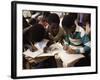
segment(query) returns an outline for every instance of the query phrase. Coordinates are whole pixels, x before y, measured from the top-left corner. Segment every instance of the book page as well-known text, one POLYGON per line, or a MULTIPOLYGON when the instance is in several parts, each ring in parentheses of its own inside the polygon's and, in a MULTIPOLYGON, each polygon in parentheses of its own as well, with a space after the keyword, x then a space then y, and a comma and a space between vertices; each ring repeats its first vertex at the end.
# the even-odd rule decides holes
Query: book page
POLYGON ((76 60, 84 57, 84 55, 82 54, 71 54, 67 53, 64 49, 63 51, 63 47, 60 43, 56 43, 50 46, 51 50, 46 53, 43 53, 43 50, 40 50, 40 49, 34 52, 32 52, 29 50, 28 50, 22 54, 26 54, 25 55, 33 58, 37 57, 40 57, 53 56, 57 55, 62 61, 64 64, 67 64, 72 62, 76 60))
POLYGON ((40 50, 36 50, 38 51, 33 52, 28 49, 27 51, 23 52, 23 53, 25 56, 34 58, 38 56, 38 55, 44 53, 40 50))

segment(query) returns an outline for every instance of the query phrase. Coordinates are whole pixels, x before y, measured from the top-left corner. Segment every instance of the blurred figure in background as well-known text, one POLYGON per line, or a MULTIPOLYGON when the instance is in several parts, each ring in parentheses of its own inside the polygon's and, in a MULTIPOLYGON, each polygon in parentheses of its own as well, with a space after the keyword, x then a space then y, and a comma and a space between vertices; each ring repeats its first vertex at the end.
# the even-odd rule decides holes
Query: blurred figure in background
POLYGON ((87 35, 89 35, 90 40, 91 38, 91 15, 89 14, 84 14, 83 17, 82 22, 83 20, 83 25, 85 29, 87 35))
POLYGON ((89 35, 90 40, 91 38, 91 14, 84 13, 80 13, 78 16, 78 24, 83 27, 87 35, 89 35))
POLYGON ((38 17, 39 23, 40 24, 42 24, 47 31, 48 28, 48 23, 47 18, 50 14, 50 12, 42 12, 42 15, 38 17))

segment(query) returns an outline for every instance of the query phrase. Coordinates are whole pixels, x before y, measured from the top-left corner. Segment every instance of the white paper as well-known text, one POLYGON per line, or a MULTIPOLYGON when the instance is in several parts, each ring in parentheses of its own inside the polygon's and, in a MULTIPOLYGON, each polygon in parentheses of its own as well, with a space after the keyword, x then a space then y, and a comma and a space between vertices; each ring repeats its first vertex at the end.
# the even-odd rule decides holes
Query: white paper
POLYGON ((63 64, 67 67, 69 63, 73 63, 72 62, 84 57, 84 55, 80 54, 70 54, 66 52, 63 48, 63 46, 59 43, 55 43, 57 44, 53 44, 52 46, 49 46, 53 48, 51 49, 55 51, 52 52, 52 54, 56 55, 55 54, 62 60, 63 64), (55 49, 55 48, 56 48, 57 49, 55 49))
POLYGON ((27 51, 23 52, 23 53, 25 56, 34 58, 38 56, 38 55, 44 53, 40 50, 36 50, 38 51, 33 52, 28 49, 27 51))
POLYGON ((72 62, 84 57, 84 55, 80 54, 70 54, 63 50, 62 51, 60 50, 58 54, 58 55, 62 61, 65 66, 66 64, 66 68, 70 62, 71 64, 72 62))
POLYGON ((46 45, 48 41, 48 40, 45 39, 40 42, 35 43, 34 46, 39 50, 43 50, 44 48, 45 46, 46 48, 46 45))
POLYGON ((63 47, 60 43, 56 43, 50 46, 51 50, 52 51, 48 51, 48 53, 43 53, 43 50, 40 49, 34 52, 32 52, 29 50, 28 50, 25 52, 23 54, 29 57, 35 58, 36 57, 42 57, 51 56, 55 56, 55 55, 59 57, 62 61, 65 66, 68 66, 68 64, 73 62, 79 59, 84 57, 84 55, 80 54, 71 54, 67 53, 64 49, 63 51, 63 47))

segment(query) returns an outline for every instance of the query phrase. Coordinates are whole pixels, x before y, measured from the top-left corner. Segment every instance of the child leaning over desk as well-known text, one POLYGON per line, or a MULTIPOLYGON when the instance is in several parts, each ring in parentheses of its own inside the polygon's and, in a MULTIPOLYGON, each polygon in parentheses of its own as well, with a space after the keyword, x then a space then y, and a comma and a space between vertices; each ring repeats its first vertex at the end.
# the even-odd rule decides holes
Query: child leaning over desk
MULTIPOLYGON (((90 42, 89 38, 85 32, 83 28, 75 24, 75 18, 74 20, 73 16, 69 15, 65 15, 62 21, 62 25, 64 29, 66 34, 65 37, 64 43, 65 43, 64 49, 70 54, 78 54, 82 53, 83 54, 90 57, 90 53, 91 49, 90 46, 90 42)), ((75 12, 74 14, 76 14, 75 12)))
MULTIPOLYGON (((28 52, 26 51, 28 50, 34 54, 34 52, 39 50, 40 49, 44 48, 43 44, 46 44, 48 42, 45 42, 49 40, 45 40, 45 31, 44 27, 40 24, 35 24, 28 30, 29 34, 28 32, 27 36, 28 34, 27 43, 23 45, 24 49, 23 53, 24 52, 28 52)), ((43 57, 36 59, 38 58, 34 58, 33 60, 33 57, 25 56, 24 54, 23 59, 23 68, 25 69, 29 69, 27 68, 32 69, 36 68, 34 69, 44 68, 52 68, 57 67, 56 64, 54 57, 50 56, 51 57, 43 57)), ((41 52, 42 51, 38 52, 40 55, 41 52)))

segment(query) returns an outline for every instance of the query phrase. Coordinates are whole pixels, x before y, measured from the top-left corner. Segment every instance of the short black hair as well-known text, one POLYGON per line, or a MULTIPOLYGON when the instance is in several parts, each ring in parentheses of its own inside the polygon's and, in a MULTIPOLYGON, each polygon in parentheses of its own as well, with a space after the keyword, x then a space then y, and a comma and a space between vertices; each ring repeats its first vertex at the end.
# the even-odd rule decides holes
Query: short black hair
POLYGON ((32 42, 39 42, 43 40, 46 32, 45 31, 44 27, 40 24, 35 24, 35 25, 31 27, 29 31, 30 33, 30 37, 32 42))
POLYGON ((56 13, 52 13, 48 16, 47 20, 49 24, 54 23, 55 23, 59 25, 60 21, 60 18, 59 17, 56 13))
POLYGON ((78 13, 70 13, 67 15, 69 15, 74 19, 72 20, 76 20, 78 15, 78 13))
POLYGON ((65 28, 71 28, 75 23, 74 24, 75 19, 71 16, 69 15, 65 15, 62 21, 62 27, 65 28))

